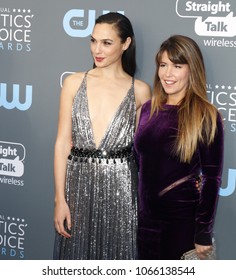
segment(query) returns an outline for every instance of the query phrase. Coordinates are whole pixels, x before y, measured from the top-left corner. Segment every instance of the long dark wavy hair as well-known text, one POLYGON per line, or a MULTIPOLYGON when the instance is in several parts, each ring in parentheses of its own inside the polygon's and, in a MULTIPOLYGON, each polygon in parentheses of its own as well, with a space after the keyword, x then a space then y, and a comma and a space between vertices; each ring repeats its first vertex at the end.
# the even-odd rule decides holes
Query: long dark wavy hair
POLYGON ((129 36, 131 38, 131 42, 128 49, 124 51, 123 55, 122 56, 122 64, 123 70, 127 73, 132 76, 134 76, 136 69, 136 47, 135 38, 132 25, 129 19, 125 16, 117 12, 110 12, 108 13, 100 16, 96 19, 95 24, 100 24, 105 23, 114 25, 121 40, 121 43, 124 43, 129 36))

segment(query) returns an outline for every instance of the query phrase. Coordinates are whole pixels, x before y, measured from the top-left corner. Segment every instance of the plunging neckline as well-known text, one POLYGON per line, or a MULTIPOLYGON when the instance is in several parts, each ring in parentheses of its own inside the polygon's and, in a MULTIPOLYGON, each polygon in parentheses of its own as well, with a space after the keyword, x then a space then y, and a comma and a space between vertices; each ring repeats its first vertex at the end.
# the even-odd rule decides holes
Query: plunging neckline
POLYGON ((92 143, 95 149, 99 150, 103 148, 102 147, 103 143, 107 136, 118 114, 129 95, 132 90, 134 81, 132 77, 132 80, 131 87, 129 88, 127 93, 124 97, 121 102, 118 106, 109 122, 108 123, 107 127, 105 130, 104 134, 98 143, 98 146, 96 145, 93 128, 91 119, 90 114, 88 100, 87 89, 87 77, 85 77, 86 79, 85 81, 86 85, 85 95, 86 111, 88 116, 89 122, 89 130, 91 135, 92 143))

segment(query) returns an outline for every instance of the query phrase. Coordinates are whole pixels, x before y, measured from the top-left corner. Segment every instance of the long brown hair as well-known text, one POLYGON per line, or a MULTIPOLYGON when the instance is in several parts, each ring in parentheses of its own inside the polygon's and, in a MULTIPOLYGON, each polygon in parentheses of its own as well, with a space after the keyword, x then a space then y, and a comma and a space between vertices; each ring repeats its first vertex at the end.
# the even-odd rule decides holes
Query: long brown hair
POLYGON ((181 35, 174 35, 163 42, 156 56, 156 67, 157 65, 154 81, 153 94, 151 112, 151 117, 156 112, 163 109, 163 105, 167 102, 167 95, 162 87, 158 73, 161 58, 164 52, 166 52, 170 61, 175 64, 187 64, 189 67, 189 84, 185 96, 180 102, 178 110, 178 132, 174 153, 179 156, 182 162, 190 162, 199 142, 210 144, 214 139, 216 129, 217 109, 208 100, 206 90, 206 78, 204 62, 200 48, 194 40, 188 37, 181 35))

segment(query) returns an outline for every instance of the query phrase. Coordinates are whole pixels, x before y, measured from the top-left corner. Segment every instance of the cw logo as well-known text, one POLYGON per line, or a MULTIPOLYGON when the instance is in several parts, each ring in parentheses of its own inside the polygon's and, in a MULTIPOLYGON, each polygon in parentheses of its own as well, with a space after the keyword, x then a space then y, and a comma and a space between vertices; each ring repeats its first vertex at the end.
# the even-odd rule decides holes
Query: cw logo
POLYGON ((20 86, 17 84, 13 84, 13 89, 12 100, 10 101, 8 101, 7 96, 7 84, 3 83, 0 83, 0 107, 2 106, 7 109, 12 109, 16 108, 22 111, 24 111, 30 108, 32 104, 32 86, 28 85, 26 85, 25 96, 25 101, 24 103, 20 103, 20 86))
MULTIPOLYGON (((69 36, 74 37, 85 37, 89 36, 92 32, 94 25, 96 17, 96 10, 89 10, 88 13, 87 25, 88 26, 84 27, 85 15, 85 11, 81 9, 72 9, 67 12, 64 17, 63 22, 63 26, 65 31, 69 36)), ((109 12, 108 10, 103 10, 101 14, 105 14, 109 12)), ((124 14, 124 11, 118 11, 118 13, 124 14)))
POLYGON ((235 191, 236 185, 236 169, 229 169, 228 172, 228 184, 226 188, 220 188, 220 190, 219 194, 222 196, 229 196, 235 191))

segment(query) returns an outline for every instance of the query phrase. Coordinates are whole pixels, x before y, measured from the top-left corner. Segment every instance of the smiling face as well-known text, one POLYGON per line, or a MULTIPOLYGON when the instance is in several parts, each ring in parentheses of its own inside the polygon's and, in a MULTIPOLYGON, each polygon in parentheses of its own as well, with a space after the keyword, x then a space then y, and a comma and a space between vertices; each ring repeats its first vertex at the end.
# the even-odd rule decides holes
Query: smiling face
POLYGON ((112 65, 116 63, 121 64, 121 58, 123 53, 128 47, 130 42, 130 38, 126 39, 125 43, 121 43, 121 39, 118 35, 117 31, 114 27, 114 25, 105 23, 96 24, 94 28, 93 32, 91 36, 91 42, 90 47, 91 51, 96 67, 106 67, 112 65))
POLYGON ((180 102, 184 97, 186 93, 189 83, 189 77, 190 73, 189 70, 189 66, 186 64, 176 64, 170 61, 170 60, 166 51, 162 54, 159 64, 158 75, 160 79, 162 86, 164 90, 167 95, 167 103, 176 104, 180 102))

